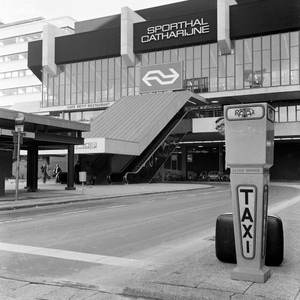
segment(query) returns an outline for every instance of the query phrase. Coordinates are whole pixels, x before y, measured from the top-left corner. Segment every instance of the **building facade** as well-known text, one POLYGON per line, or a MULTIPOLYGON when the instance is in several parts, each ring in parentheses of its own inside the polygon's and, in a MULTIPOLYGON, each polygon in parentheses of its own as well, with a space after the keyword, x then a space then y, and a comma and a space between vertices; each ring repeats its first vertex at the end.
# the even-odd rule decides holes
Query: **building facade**
MULTIPOLYGON (((124 113, 129 120, 140 107, 138 101, 132 108, 129 104, 131 97, 176 93, 186 90, 200 97, 189 110, 189 117, 183 117, 191 122, 191 130, 177 146, 163 166, 168 170, 186 178, 192 178, 201 172, 215 170, 224 171, 224 140, 214 128, 214 121, 223 114, 223 105, 234 104, 267 102, 273 106, 276 112, 275 135, 275 156, 274 165, 271 169, 271 180, 300 180, 300 93, 299 56, 300 9, 296 0, 252 0, 191 0, 133 12, 127 7, 122 8, 121 14, 98 19, 75 23, 75 35, 57 36, 53 30, 44 31, 42 40, 29 43, 28 66, 42 84, 42 105, 36 112, 55 116, 59 118, 84 122, 92 122, 92 131, 86 135, 86 146, 76 149, 78 155, 94 155, 91 161, 109 161, 105 164, 99 163, 97 167, 112 172, 124 166, 131 156, 138 156, 146 149, 141 147, 140 151, 133 150, 133 141, 124 141, 119 137, 119 143, 113 143, 113 132, 107 132, 108 136, 104 136, 103 127, 114 128, 118 120, 110 121, 103 115, 119 102, 127 99, 131 114, 124 113)), ((184 95, 186 99, 185 108, 192 97, 184 95)), ((126 106, 119 105, 124 110, 126 106)))
POLYGON ((42 99, 42 86, 41 82, 32 72, 28 67, 28 42, 43 39, 43 29, 46 24, 50 23, 61 28, 63 34, 70 34, 74 33, 74 24, 75 20, 68 17, 64 17, 51 20, 46 20, 43 18, 37 18, 6 24, 0 24, 0 107, 13 108, 16 103, 19 109, 26 110, 33 110, 33 104, 36 110, 40 107, 40 103, 42 99), (27 104, 31 101, 31 105, 27 104), (26 103, 26 105, 22 105, 22 103, 26 103))

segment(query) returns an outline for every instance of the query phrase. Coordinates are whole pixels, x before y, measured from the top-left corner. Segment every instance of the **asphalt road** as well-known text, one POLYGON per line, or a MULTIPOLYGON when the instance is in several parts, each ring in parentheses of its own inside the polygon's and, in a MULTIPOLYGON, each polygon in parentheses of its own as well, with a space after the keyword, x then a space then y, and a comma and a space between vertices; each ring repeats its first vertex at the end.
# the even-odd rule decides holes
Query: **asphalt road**
MULTIPOLYGON (((23 278, 58 282, 76 282, 80 285, 97 285, 109 291, 123 287, 133 280, 138 280, 145 276, 151 276, 157 269, 178 264, 183 259, 214 243, 215 219, 222 213, 231 212, 231 199, 228 185, 215 185, 213 189, 129 197, 59 206, 4 212, 0 213, 0 268, 1 276, 12 278, 23 278)), ((270 186, 269 207, 278 211, 283 203, 297 194, 298 190, 286 187, 270 186)))

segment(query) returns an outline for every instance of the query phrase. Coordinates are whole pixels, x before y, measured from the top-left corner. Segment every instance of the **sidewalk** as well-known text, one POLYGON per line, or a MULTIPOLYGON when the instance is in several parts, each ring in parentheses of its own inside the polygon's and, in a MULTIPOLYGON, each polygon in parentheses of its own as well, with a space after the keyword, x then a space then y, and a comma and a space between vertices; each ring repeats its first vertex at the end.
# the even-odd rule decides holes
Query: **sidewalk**
MULTIPOLYGON (((300 191, 298 196, 287 201, 284 206, 271 210, 268 214, 278 214, 283 221, 285 250, 283 263, 278 267, 271 267, 271 277, 264 284, 231 280, 231 270, 237 265, 220 262, 216 257, 213 240, 209 242, 207 246, 178 264, 164 267, 151 273, 140 282, 136 282, 117 293, 111 293, 94 286, 79 286, 75 284, 59 284, 40 282, 26 282, 26 280, 13 280, 2 278, 0 273, 0 300, 25 299, 62 300, 66 299, 113 300, 138 299, 194 300, 207 299, 217 300, 222 299, 238 300, 279 299, 300 300, 300 262, 299 258, 300 240, 300 191)), ((40 184, 40 191, 34 193, 20 192, 18 201, 14 201, 14 189, 7 190, 7 195, 0 200, 0 210, 11 209, 41 205, 50 205, 55 203, 96 200, 112 197, 121 197, 131 195, 155 193, 162 193, 211 187, 210 185, 195 183, 141 184, 131 185, 85 186, 83 191, 81 186, 77 186, 75 191, 65 190, 65 186, 46 182, 44 185, 40 184)), ((293 184, 294 187, 300 188, 300 184, 293 184)), ((280 185, 283 183, 270 183, 276 185, 280 185)))
POLYGON ((39 206, 53 205, 55 204, 70 203, 87 201, 136 195, 159 193, 164 193, 188 190, 196 189, 211 188, 212 185, 195 183, 177 183, 179 182, 162 184, 142 184, 120 185, 75 185, 76 190, 66 190, 66 184, 56 184, 53 179, 44 184, 40 180, 38 183, 38 192, 28 192, 25 188, 25 181, 19 181, 18 200, 16 200, 15 181, 13 180, 7 180, 5 187, 5 196, 0 196, 0 211, 39 206))

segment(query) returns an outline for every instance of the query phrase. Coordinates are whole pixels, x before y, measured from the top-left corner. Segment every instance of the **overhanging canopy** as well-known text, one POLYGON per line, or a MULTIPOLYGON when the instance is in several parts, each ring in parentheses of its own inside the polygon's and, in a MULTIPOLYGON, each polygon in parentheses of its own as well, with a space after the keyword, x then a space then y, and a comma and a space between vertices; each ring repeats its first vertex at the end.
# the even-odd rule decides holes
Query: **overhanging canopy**
MULTIPOLYGON (((25 116, 23 144, 21 145, 21 149, 26 150, 34 144, 37 144, 40 150, 55 149, 67 149, 69 145, 75 145, 84 144, 84 140, 82 137, 82 132, 86 132, 90 130, 90 126, 91 125, 73 121, 68 121, 51 117, 32 114, 22 112, 25 116)), ((15 119, 20 112, 6 109, 0 109, 0 149, 14 149, 13 138, 13 132, 15 129, 15 119)))
POLYGON ((105 153, 132 155, 140 155, 145 149, 169 122, 183 107, 192 106, 199 106, 207 104, 206 99, 189 91, 181 91, 179 92, 172 92, 156 94, 139 95, 123 97, 92 121, 91 126, 91 131, 83 135, 84 138, 102 138, 104 142, 105 153))

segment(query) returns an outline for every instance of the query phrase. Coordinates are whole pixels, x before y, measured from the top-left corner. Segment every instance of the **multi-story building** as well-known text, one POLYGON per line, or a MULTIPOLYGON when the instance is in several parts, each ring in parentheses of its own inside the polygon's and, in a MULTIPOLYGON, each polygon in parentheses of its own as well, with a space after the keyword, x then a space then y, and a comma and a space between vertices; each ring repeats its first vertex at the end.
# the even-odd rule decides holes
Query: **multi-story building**
POLYGON ((271 180, 300 180, 300 95, 299 56, 300 8, 297 0, 191 0, 132 12, 127 6, 121 10, 121 14, 75 23, 75 34, 67 36, 56 36, 48 32, 42 39, 29 44, 28 63, 30 69, 43 84, 42 107, 36 112, 50 114, 65 119, 92 122, 92 131, 85 135, 86 147, 77 147, 76 152, 83 161, 93 161, 97 176, 125 169, 119 174, 110 176, 112 181, 124 180, 130 182, 141 180, 142 175, 135 176, 132 172, 142 169, 148 180, 160 180, 160 176, 175 178, 175 173, 186 178, 202 171, 218 170, 224 171, 225 140, 215 130, 215 120, 223 114, 223 105, 266 102, 272 105, 276 110, 274 164, 271 170, 271 180), (170 134, 176 123, 175 131, 170 134))
POLYGON ((74 24, 75 20, 69 17, 65 17, 48 20, 41 18, 37 18, 6 24, 0 24, 0 107, 11 108, 16 108, 25 111, 31 111, 40 107, 42 91, 42 86, 41 82, 32 72, 28 67, 27 59, 28 57, 28 42, 42 39, 44 26, 49 23, 61 28, 61 34, 70 34, 74 33, 74 24))

